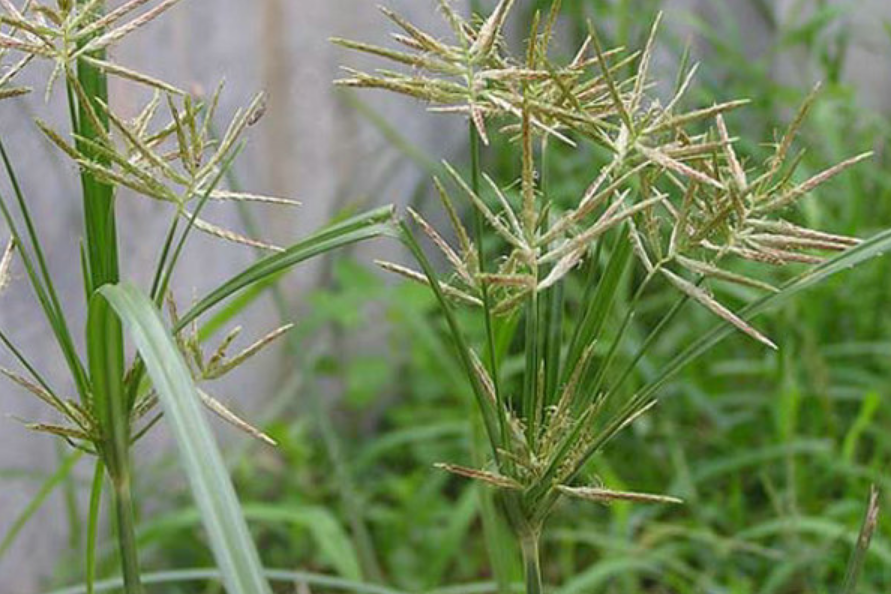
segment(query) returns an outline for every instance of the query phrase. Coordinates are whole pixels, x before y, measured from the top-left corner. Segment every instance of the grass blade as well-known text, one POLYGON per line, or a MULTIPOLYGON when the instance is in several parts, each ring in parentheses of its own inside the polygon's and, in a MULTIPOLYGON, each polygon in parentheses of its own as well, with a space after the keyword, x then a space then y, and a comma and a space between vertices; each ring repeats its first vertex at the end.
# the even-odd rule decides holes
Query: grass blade
POLYGON ((88 521, 86 549, 85 556, 85 582, 87 594, 94 594, 95 588, 96 558, 96 547, 104 477, 104 464, 98 459, 96 462, 91 490, 88 521))
POLYGON ((37 262, 36 266, 8 208, 4 199, 0 195, 0 209, 14 239, 33 289, 49 323, 82 397, 88 392, 88 383, 82 361, 79 357, 73 341, 47 266, 43 250, 14 169, 3 144, 0 139, 0 153, 5 170, 13 189, 37 262))
POLYGON ((213 550, 229 594, 271 594, 264 576, 257 551, 251 538, 233 487, 205 416, 190 373, 169 332, 164 326, 157 310, 149 298, 132 284, 105 285, 98 290, 124 322, 144 362, 172 430, 213 550))
MULTIPOLYGON (((607 317, 620 293, 619 284, 630 262, 632 250, 631 244, 623 229, 618 238, 618 242, 610 256, 606 269, 597 281, 592 299, 587 297, 594 286, 594 278, 590 279, 583 304, 585 308, 580 322, 577 326, 570 343, 564 368, 563 383, 569 380, 569 376, 575 368, 585 349, 595 340, 600 339, 607 317)), ((583 376, 583 385, 586 385, 589 378, 583 376)), ((586 393, 584 388, 579 393, 586 393)))
POLYGON ((185 313, 174 331, 180 330, 204 313, 237 292, 256 283, 264 281, 289 268, 305 260, 340 247, 382 235, 392 235, 396 233, 393 223, 394 211, 390 206, 372 210, 328 227, 281 252, 263 258, 234 276, 203 298, 185 313))
MULTIPOLYGON (((316 573, 282 570, 268 570, 263 573, 269 580, 292 585, 297 584, 325 588, 333 591, 350 592, 357 594, 409 594, 404 591, 386 587, 366 584, 316 573)), ((214 583, 219 581, 223 575, 217 569, 195 568, 168 571, 146 574, 144 578, 145 583, 150 585, 181 584, 193 582, 214 583)), ((96 583, 96 592, 108 592, 118 590, 122 583, 120 578, 113 578, 96 583)), ((81 585, 54 590, 45 594, 86 594, 85 588, 81 585)), ((466 593, 484 594, 495 591, 492 587, 467 589, 466 593)), ((466 590, 456 589, 443 590, 443 594, 463 594, 466 590)))

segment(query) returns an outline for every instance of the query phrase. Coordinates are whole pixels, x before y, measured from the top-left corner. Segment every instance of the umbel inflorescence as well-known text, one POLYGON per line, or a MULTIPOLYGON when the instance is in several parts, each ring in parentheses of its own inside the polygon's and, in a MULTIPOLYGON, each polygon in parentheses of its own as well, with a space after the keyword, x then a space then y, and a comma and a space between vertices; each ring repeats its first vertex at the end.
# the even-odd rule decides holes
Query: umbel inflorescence
MULTIPOLYGON (((454 303, 482 309, 485 316, 522 316, 526 365, 523 377, 515 389, 500 376, 494 347, 481 358, 471 349, 465 359, 492 444, 493 465, 484 471, 446 465, 453 472, 490 483, 502 490, 509 518, 518 531, 535 533, 561 494, 599 501, 618 499, 664 502, 672 498, 575 485, 584 466, 612 437, 654 404, 650 398, 631 399, 609 415, 607 405, 619 387, 609 383, 615 346, 598 356, 602 312, 586 313, 581 325, 595 330, 564 336, 560 287, 610 234, 621 238, 615 251, 630 250, 640 267, 635 295, 659 278, 752 338, 774 348, 774 343, 713 296, 710 284, 725 281, 768 292, 777 290, 765 281, 734 271, 735 259, 775 266, 821 263, 825 254, 858 245, 857 239, 805 228, 787 218, 795 205, 817 187, 870 155, 863 153, 802 182, 795 178, 799 159, 792 144, 815 97, 812 93, 788 129, 774 141, 772 155, 760 164, 739 157, 723 115, 746 104, 741 99, 688 111, 683 105, 697 68, 684 72, 668 101, 656 98, 652 67, 658 19, 643 50, 605 49, 594 28, 571 60, 556 62, 550 51, 560 12, 559 0, 546 16, 535 15, 523 57, 510 56, 502 34, 514 0, 501 0, 487 19, 465 20, 447 0, 437 2, 453 33, 449 42, 425 32, 385 8, 381 10, 401 30, 393 36, 401 50, 336 38, 337 44, 396 63, 400 70, 348 71, 338 85, 391 91, 424 101, 431 111, 462 114, 482 141, 487 143, 493 126, 520 146, 520 182, 503 187, 486 175, 477 188, 446 163, 445 170, 475 214, 499 240, 499 249, 484 253, 462 221, 445 185, 437 178, 436 187, 450 219, 456 246, 414 211, 410 214, 453 269, 448 278, 434 278, 425 262, 423 272, 384 262, 388 269, 432 286, 448 309, 454 303), (607 150, 608 160, 592 164, 591 185, 568 207, 560 205, 548 193, 540 163, 549 142, 593 143, 607 150)), ((611 296, 599 294, 597 303, 610 303, 611 296)))

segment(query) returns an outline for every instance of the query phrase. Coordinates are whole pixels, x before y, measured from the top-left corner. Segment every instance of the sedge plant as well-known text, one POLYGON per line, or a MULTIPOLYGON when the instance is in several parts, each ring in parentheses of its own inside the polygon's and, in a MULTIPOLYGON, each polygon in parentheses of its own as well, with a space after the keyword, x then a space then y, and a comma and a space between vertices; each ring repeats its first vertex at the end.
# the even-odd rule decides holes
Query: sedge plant
POLYGON ((295 264, 335 248, 386 233, 391 227, 391 209, 383 208, 340 221, 285 249, 217 226, 203 218, 205 207, 222 202, 258 203, 279 207, 296 205, 290 200, 225 190, 221 182, 240 151, 244 133, 263 117, 265 102, 262 94, 234 115, 220 137, 212 134, 223 86, 210 97, 194 97, 174 85, 119 64, 109 57, 108 51, 176 6, 179 0, 129 0, 113 4, 100 0, 61 0, 51 2, 1 0, 0 9, 0 56, 5 66, 0 83, 0 98, 22 97, 31 90, 15 84, 15 77, 32 63, 49 63, 44 94, 65 93, 69 110, 67 128, 40 120, 35 121, 34 134, 40 134, 78 165, 84 227, 79 253, 88 316, 81 341, 69 323, 70 302, 57 292, 31 206, 30 191, 18 184, 13 158, 0 139, 0 156, 15 199, 2 196, 0 208, 11 236, 0 260, 0 286, 8 285, 14 260, 20 262, 69 371, 73 393, 66 394, 39 370, 46 362, 31 359, 2 331, 0 338, 22 369, 2 369, 2 374, 50 406, 57 421, 28 423, 28 428, 62 438, 70 447, 95 459, 84 568, 88 593, 93 591, 95 551, 103 488, 109 485, 125 592, 143 593, 135 530, 132 451, 137 442, 163 418, 169 423, 228 592, 257 594, 270 591, 230 481, 202 411, 202 406, 262 441, 272 441, 213 397, 209 383, 220 379, 286 332, 290 325, 272 331, 234 355, 229 353, 240 331, 232 330, 211 352, 205 354, 197 321, 201 315, 244 288, 269 282, 295 264), (180 313, 171 292, 172 277, 192 230, 269 252, 180 313), (170 221, 164 241, 159 244, 151 286, 140 288, 122 278, 115 205, 124 191, 167 205, 170 221), (138 113, 126 115, 115 109, 108 83, 110 76, 149 90, 151 97, 138 113), (124 329, 128 329, 138 354, 128 361, 124 329))
POLYGON ((382 267, 429 286, 437 298, 476 401, 489 446, 489 462, 483 469, 442 463, 442 469, 492 486, 522 553, 527 593, 544 591, 540 545, 547 518, 561 499, 574 498, 595 502, 682 503, 670 495, 615 490, 590 474, 590 462, 624 429, 656 405, 658 391, 673 374, 736 329, 769 349, 779 348, 750 319, 796 293, 887 248, 888 231, 868 241, 809 228, 798 223, 794 206, 824 183, 870 157, 870 152, 855 156, 807 179, 800 178, 794 140, 817 94, 810 95, 787 129, 772 140, 772 154, 762 164, 741 158, 725 117, 747 103, 740 99, 689 110, 684 104, 697 67, 685 69, 667 93, 652 75, 658 19, 642 51, 604 48, 593 25, 571 59, 559 62, 551 47, 560 28, 561 1, 555 0, 547 14, 536 13, 521 56, 512 56, 502 33, 515 1, 501 0, 487 17, 464 18, 448 0, 438 0, 438 7, 452 30, 449 42, 424 31, 384 7, 383 12, 400 30, 393 37, 399 49, 337 38, 334 43, 396 63, 405 70, 348 71, 340 86, 389 91, 424 101, 432 112, 464 115, 468 123, 469 177, 445 163, 446 178, 434 182, 452 230, 447 235, 412 210, 409 216, 451 269, 445 277, 436 272, 410 225, 402 224, 402 238, 421 269, 384 262, 382 267), (701 306, 716 316, 718 323, 636 389, 630 389, 636 367, 689 303, 701 306), (590 150, 592 174, 588 189, 568 205, 549 191, 548 153, 557 142, 563 150, 590 150), (495 133, 517 146, 516 181, 504 186, 481 171, 481 150, 495 133), (647 294, 673 288, 677 298, 628 358, 627 333, 647 294), (721 294, 730 284, 764 296, 735 310, 721 294), (482 346, 471 344, 457 308, 468 308, 485 333, 482 346), (766 281, 763 267, 786 269, 804 266, 806 271, 777 286, 766 281), (580 302, 570 302, 566 288, 569 281, 584 288, 580 302), (505 365, 505 353, 515 353, 524 362, 519 373, 505 365), (453 197, 456 190, 469 207, 469 230, 453 197), (631 295, 623 310, 616 303, 627 286, 631 295), (563 322, 569 307, 576 308, 572 327, 563 322))

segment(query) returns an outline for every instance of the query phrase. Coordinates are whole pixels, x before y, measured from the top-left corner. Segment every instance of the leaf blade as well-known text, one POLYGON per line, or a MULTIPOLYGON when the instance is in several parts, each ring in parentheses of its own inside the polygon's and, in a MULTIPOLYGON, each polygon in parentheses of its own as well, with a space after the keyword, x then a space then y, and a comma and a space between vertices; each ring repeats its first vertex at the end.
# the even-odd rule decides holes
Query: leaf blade
POLYGON ((289 247, 282 252, 265 257, 229 279, 203 298, 185 313, 173 331, 179 331, 205 312, 232 295, 248 287, 271 277, 305 260, 340 247, 382 235, 395 234, 393 222, 394 213, 392 207, 383 207, 370 211, 328 227, 289 247))
POLYGON ((233 487, 203 411, 188 369, 151 300, 133 285, 105 285, 99 291, 125 324, 142 357, 171 427, 215 556, 229 594, 271 594, 257 551, 251 538, 233 487))

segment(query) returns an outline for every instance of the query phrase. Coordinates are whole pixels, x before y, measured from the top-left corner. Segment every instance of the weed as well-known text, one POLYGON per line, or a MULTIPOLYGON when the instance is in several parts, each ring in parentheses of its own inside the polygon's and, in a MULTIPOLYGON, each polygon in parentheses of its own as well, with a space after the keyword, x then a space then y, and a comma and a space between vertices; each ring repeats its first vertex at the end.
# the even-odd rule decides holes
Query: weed
POLYGON ((557 63, 549 57, 561 4, 557 0, 546 15, 535 14, 523 57, 510 57, 500 34, 515 2, 502 0, 487 18, 466 20, 445 0, 438 6, 452 29, 454 42, 446 43, 384 8, 384 14, 402 30, 393 36, 404 51, 336 38, 335 43, 412 68, 409 72, 350 70, 340 86, 381 89, 426 101, 430 111, 463 114, 469 122, 470 181, 446 163, 447 174, 474 211, 473 231, 466 230, 445 184, 434 180, 458 247, 412 210, 410 216, 453 269, 448 278, 439 279, 408 225, 403 225, 404 240, 421 267, 420 271, 385 262, 384 268, 430 286, 441 306, 472 389, 490 447, 490 465, 480 469, 442 463, 443 470, 493 486, 524 557, 527 593, 543 592, 539 543, 545 522, 559 500, 568 497, 600 502, 680 503, 675 497, 615 490, 584 478, 587 463, 625 428, 656 405, 656 391, 671 374, 707 351, 733 327, 774 350, 777 346, 748 320, 755 314, 834 272, 842 264, 881 252, 887 233, 867 242, 794 224, 785 213, 814 189, 872 155, 864 152, 799 182, 795 177, 801 157, 793 152, 794 141, 815 99, 813 92, 762 164, 741 160, 723 116, 748 102, 740 99, 688 111, 682 107, 697 68, 683 72, 665 103, 654 95, 651 71, 658 19, 642 52, 605 49, 593 27, 569 63, 557 63), (622 388, 640 360, 672 323, 688 301, 694 301, 721 319, 722 324, 667 364, 655 379, 621 402, 622 388), (588 190, 562 209, 549 192, 548 143, 594 144, 610 156, 596 165, 588 190), (643 342, 627 365, 617 365, 616 356, 642 299, 658 281, 672 287, 681 295, 643 342), (503 187, 481 172, 479 142, 489 145, 491 124, 519 147, 519 182, 503 187), (800 263, 817 267, 778 288, 739 268, 740 260, 783 268, 800 263), (767 293, 761 300, 736 314, 712 292, 727 283, 767 293), (476 307, 486 330, 482 357, 468 342, 454 306, 476 307), (633 296, 616 334, 608 337, 603 330, 624 275, 632 275, 633 296), (575 328, 565 328, 564 284, 576 276, 587 290, 575 328), (500 344, 510 344, 525 360, 520 378, 508 377, 501 364, 500 344), (497 238, 496 248, 484 244, 484 229, 497 238), (832 260, 826 252, 844 252, 832 260), (632 258, 640 271, 630 272, 632 258))

